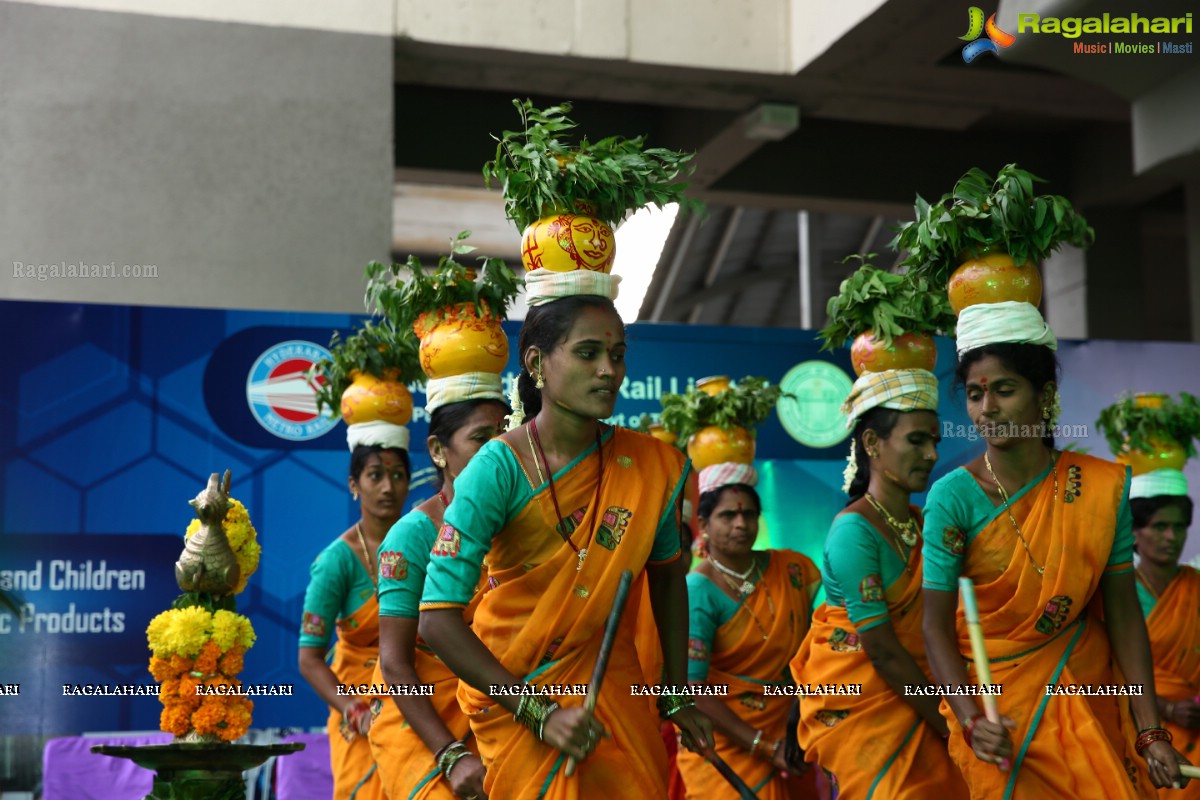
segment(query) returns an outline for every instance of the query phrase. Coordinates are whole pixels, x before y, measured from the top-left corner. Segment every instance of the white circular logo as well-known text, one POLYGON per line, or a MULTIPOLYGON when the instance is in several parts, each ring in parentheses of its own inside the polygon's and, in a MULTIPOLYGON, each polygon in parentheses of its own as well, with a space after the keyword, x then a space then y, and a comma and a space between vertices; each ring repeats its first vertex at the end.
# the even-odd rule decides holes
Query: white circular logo
POLYGON ((324 347, 308 341, 292 340, 275 345, 262 353, 254 362, 248 375, 246 385, 247 399, 252 415, 261 426, 277 437, 292 441, 305 441, 320 437, 337 425, 339 419, 318 414, 316 400, 317 383, 308 379, 305 373, 317 362, 331 357, 330 352, 324 347))
POLYGON ((845 439, 851 433, 845 428, 846 418, 840 408, 853 387, 853 382, 843 370, 826 361, 813 360, 794 366, 783 378, 779 384, 785 395, 778 401, 777 410, 782 425, 795 440, 809 447, 818 448, 832 447, 845 439))

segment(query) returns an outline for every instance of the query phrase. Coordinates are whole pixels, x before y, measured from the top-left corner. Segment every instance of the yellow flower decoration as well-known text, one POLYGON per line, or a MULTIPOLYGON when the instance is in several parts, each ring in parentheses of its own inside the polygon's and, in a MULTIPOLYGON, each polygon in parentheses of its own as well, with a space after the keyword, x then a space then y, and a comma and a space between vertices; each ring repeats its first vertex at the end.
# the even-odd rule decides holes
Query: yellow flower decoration
POLYGON ((164 642, 170 653, 179 653, 195 658, 209 637, 208 633, 212 620, 212 614, 202 607, 193 606, 186 608, 172 610, 168 626, 164 636, 164 642))
MULTIPOLYGON (((230 498, 230 506, 222 522, 222 526, 238 564, 240 571, 239 581, 233 593, 241 593, 246 587, 249 579, 257 569, 261 555, 261 547, 257 542, 257 535, 244 505, 238 500, 230 498)), ((201 528, 200 519, 193 519, 186 530, 185 538, 189 538, 201 528)))
POLYGON ((248 649, 253 645, 256 638, 250 620, 244 616, 225 610, 220 610, 213 616, 212 629, 212 638, 222 652, 227 652, 235 647, 248 649))

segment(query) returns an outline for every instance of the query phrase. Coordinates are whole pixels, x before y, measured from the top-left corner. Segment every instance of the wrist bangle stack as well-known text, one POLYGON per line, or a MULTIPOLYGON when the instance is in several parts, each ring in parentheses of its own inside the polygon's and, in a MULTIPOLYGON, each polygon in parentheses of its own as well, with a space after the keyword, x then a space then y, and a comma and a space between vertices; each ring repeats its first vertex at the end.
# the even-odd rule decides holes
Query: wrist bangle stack
POLYGON ((695 706, 695 701, 692 697, 668 694, 664 694, 658 697, 656 704, 661 718, 668 719, 680 710, 687 708, 691 708, 695 706))
POLYGON ((976 714, 969 718, 966 723, 963 724, 963 733, 964 739, 969 748, 973 748, 972 740, 973 732, 975 726, 979 720, 984 718, 984 715, 980 714, 976 714))
POLYGON ((1151 744, 1158 741, 1165 741, 1169 743, 1173 741, 1173 737, 1171 733, 1162 727, 1156 726, 1152 726, 1139 732, 1135 744, 1135 748, 1139 756, 1142 756, 1144 750, 1151 744))
POLYGON ((559 708, 558 703, 550 703, 539 697, 530 695, 523 695, 514 716, 516 721, 533 731, 539 740, 543 740, 543 730, 545 721, 551 713, 559 708))
POLYGON ((472 755, 462 740, 452 742, 440 750, 436 757, 439 770, 444 778, 448 781, 450 772, 455 764, 464 757, 472 755))

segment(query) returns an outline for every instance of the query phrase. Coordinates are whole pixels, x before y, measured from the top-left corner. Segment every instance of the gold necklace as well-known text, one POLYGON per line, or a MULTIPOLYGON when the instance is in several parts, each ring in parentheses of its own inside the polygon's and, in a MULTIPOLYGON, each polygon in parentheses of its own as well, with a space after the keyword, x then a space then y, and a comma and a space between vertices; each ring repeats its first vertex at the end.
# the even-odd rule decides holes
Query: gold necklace
POLYGON ((374 561, 371 557, 366 545, 365 538, 362 531, 360 523, 356 521, 355 527, 364 555, 364 559, 367 565, 368 574, 377 590, 378 588, 378 581, 374 561))
POLYGON ((758 565, 752 554, 752 562, 749 568, 743 572, 739 573, 720 563, 711 552, 707 558, 717 570, 724 575, 732 587, 743 595, 749 595, 755 590, 755 583, 748 579, 758 565), (740 586, 734 582, 734 578, 741 581, 740 586))
MULTIPOLYGON (((749 593, 753 591, 755 587, 753 583, 746 581, 741 586, 750 585, 750 592, 743 591, 733 578, 721 571, 720 573, 731 588, 741 596, 740 608, 744 608, 751 617, 760 632, 763 641, 769 641, 768 632, 755 613, 747 603, 749 593)), ((776 613, 772 598, 764 586, 762 593, 766 598, 772 622, 774 621, 776 613)), ((758 567, 758 579, 763 577, 760 565, 756 558, 752 568, 758 567)), ((717 562, 710 554, 709 559, 715 566, 717 562)))
POLYGON ((527 435, 527 439, 530 452, 532 458, 538 475, 539 482, 539 486, 546 483, 538 458, 537 451, 535 448, 530 425, 526 424, 525 427, 527 435))
POLYGON ((884 506, 867 491, 864 495, 868 502, 884 519, 887 524, 905 545, 910 548, 914 546, 918 540, 919 532, 916 519, 912 517, 905 523, 901 523, 886 510, 884 506))
MULTIPOLYGON (((1029 559, 1039 576, 1044 575, 1045 569, 1034 559, 1023 534, 1011 510, 1009 495, 996 476, 992 467, 988 453, 985 450, 984 459, 985 467, 1000 493, 1005 510, 1016 533, 1029 559)), ((1054 479, 1054 498, 1057 499, 1058 487, 1056 460, 1052 454, 1052 467, 1054 479)))
MULTIPOLYGON (((1160 592, 1156 590, 1140 566, 1135 569, 1135 574, 1137 578, 1151 594, 1155 600, 1161 599, 1160 592)), ((1173 576, 1167 582, 1168 587, 1175 576, 1173 576)))

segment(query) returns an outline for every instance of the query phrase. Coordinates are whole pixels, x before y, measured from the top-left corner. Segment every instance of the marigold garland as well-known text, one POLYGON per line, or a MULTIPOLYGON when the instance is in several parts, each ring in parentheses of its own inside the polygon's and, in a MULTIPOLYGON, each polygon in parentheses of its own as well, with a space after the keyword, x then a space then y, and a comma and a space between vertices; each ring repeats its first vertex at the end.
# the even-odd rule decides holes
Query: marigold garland
POLYGON ((149 672, 161 684, 159 698, 164 708, 160 718, 160 728, 178 737, 194 732, 232 742, 245 734, 251 722, 253 703, 247 698, 231 694, 199 694, 200 687, 240 687, 242 682, 235 677, 243 670, 245 653, 254 643, 255 635, 249 619, 237 613, 222 609, 212 613, 200 605, 161 612, 147 626, 148 641, 153 654, 149 661, 149 672))

